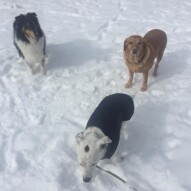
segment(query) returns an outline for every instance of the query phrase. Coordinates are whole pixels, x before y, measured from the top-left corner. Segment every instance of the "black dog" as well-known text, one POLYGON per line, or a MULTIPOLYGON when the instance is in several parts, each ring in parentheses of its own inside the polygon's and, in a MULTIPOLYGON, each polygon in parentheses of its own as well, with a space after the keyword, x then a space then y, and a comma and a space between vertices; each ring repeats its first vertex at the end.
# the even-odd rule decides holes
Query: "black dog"
POLYGON ((119 93, 115 94, 113 94, 106 97, 102 100, 91 116, 87 123, 86 128, 96 127, 100 129, 105 135, 109 137, 112 142, 108 145, 107 151, 105 154, 104 158, 111 158, 116 149, 117 148, 120 136, 120 131, 122 126, 122 122, 125 121, 130 120, 134 112, 134 105, 133 101, 131 97, 125 94, 119 93))
POLYGON ((28 13, 25 15, 22 14, 16 17, 13 25, 14 33, 14 44, 17 50, 18 50, 19 56, 23 58, 24 59, 31 70, 32 73, 34 73, 33 68, 33 64, 38 63, 40 63, 42 73, 44 74, 46 73, 44 68, 45 62, 45 53, 46 39, 44 34, 39 24, 36 13, 28 13))
POLYGON ((97 163, 101 160, 106 158, 110 159, 113 155, 117 148, 119 142, 120 136, 120 131, 122 126, 122 122, 125 121, 130 120, 134 112, 134 103, 131 97, 125 94, 117 93, 119 94, 113 94, 108 96, 103 99, 92 114, 90 118, 87 123, 85 131, 84 131, 76 135, 77 146, 78 162, 83 168, 83 179, 85 183, 91 181, 94 174, 97 163))

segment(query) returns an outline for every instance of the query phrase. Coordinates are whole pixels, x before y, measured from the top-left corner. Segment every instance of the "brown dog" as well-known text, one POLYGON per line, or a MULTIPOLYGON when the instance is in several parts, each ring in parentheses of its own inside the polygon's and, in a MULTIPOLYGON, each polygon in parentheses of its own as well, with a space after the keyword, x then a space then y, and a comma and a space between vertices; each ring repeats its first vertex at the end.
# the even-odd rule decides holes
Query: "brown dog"
POLYGON ((157 59, 154 70, 153 75, 153 76, 157 77, 157 71, 159 63, 162 58, 167 42, 167 37, 165 32, 161 30, 157 29, 154 29, 150 31, 143 37, 137 35, 131 36, 124 41, 124 58, 125 62, 128 67, 129 71, 129 79, 125 87, 128 88, 132 87, 133 77, 134 73, 136 72, 143 73, 143 83, 141 89, 141 91, 145 91, 147 89, 148 73, 154 62, 155 58, 157 59))

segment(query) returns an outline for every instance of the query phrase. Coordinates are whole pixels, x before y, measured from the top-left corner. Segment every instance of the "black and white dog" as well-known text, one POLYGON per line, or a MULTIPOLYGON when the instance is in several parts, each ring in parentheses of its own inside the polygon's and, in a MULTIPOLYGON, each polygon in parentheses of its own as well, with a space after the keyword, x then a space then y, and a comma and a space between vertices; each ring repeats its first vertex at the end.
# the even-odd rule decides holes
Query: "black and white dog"
POLYGON ((45 61, 45 51, 46 41, 45 36, 39 24, 36 13, 28 13, 25 15, 22 14, 16 17, 15 16, 15 20, 13 24, 14 36, 14 44, 17 50, 18 50, 19 56, 23 58, 34 75, 34 71, 33 66, 35 63, 39 63, 41 67, 42 74, 46 74, 45 67, 44 69, 45 61))
POLYGON ((110 159, 116 150, 119 142, 120 136, 120 131, 122 126, 122 122, 125 121, 130 120, 134 112, 134 103, 131 97, 125 94, 117 93, 118 94, 113 94, 106 97, 102 100, 91 116, 87 123, 85 131, 82 132, 76 135, 77 147, 78 162, 83 168, 83 178, 84 182, 89 182, 94 175, 96 164, 101 160, 106 158, 110 159))

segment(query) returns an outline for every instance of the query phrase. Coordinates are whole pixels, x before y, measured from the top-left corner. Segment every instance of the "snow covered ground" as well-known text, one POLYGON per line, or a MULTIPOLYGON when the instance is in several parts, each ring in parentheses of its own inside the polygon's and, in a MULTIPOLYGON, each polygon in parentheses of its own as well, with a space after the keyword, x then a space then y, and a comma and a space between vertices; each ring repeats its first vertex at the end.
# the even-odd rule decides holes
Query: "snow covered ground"
POLYGON ((0 112, 0 191, 9 191, 115 191, 132 190, 112 176, 99 171, 94 182, 89 184, 83 183, 81 170, 78 164, 75 149, 75 135, 84 129, 88 118, 102 98, 112 93, 121 92, 134 95, 140 87, 142 79, 142 74, 135 75, 135 83, 132 89, 126 90, 124 86, 128 77, 127 68, 124 63, 122 53, 124 40, 127 36, 135 34, 143 35, 150 29, 159 28, 167 32, 168 44, 159 68, 159 74, 157 78, 149 77, 149 90, 143 93, 139 91, 134 100, 136 108, 135 113, 131 121, 125 124, 119 147, 119 153, 124 156, 124 161, 120 163, 109 161, 102 162, 100 165, 126 179, 131 187, 135 187, 139 191, 191 191, 191 185, 191 127, 191 24, 191 0, 138 0, 134 1, 126 0, 61 0, 57 1, 53 0, 0 0, 0 7, 0 112), (49 60, 46 67, 48 71, 46 77, 38 73, 32 77, 28 71, 13 46, 12 25, 15 16, 29 12, 36 12, 47 39, 47 48, 49 60))

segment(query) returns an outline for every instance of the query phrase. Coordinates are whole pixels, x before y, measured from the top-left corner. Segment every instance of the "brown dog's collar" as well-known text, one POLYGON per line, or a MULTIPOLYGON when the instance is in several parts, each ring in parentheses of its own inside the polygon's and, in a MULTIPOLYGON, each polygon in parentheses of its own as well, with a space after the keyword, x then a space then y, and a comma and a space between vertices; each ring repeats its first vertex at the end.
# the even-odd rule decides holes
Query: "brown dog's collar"
POLYGON ((145 63, 149 57, 151 53, 151 51, 148 45, 146 48, 146 52, 141 59, 142 60, 139 60, 137 64, 140 64, 141 66, 145 64, 145 63))
POLYGON ((145 54, 142 54, 144 55, 140 58, 142 59, 140 59, 136 62, 132 63, 134 62, 130 62, 127 58, 127 63, 130 64, 135 64, 139 66, 140 67, 141 67, 145 64, 151 53, 151 50, 149 46, 147 46, 146 49, 145 54))
POLYGON ((142 58, 138 60, 137 58, 136 60, 132 58, 130 61, 128 58, 129 57, 126 57, 127 63, 130 64, 136 64, 137 66, 142 67, 144 65, 146 61, 149 57, 151 53, 151 48, 148 44, 148 46, 146 46, 146 50, 145 53, 140 57, 142 58), (137 60, 139 61, 136 61, 137 60))

